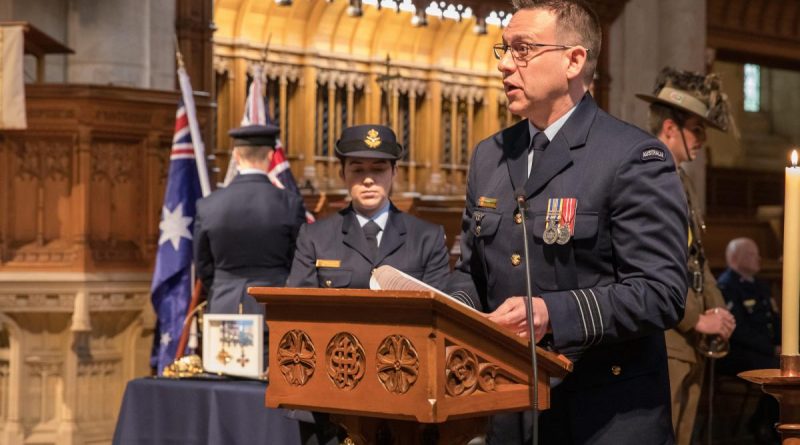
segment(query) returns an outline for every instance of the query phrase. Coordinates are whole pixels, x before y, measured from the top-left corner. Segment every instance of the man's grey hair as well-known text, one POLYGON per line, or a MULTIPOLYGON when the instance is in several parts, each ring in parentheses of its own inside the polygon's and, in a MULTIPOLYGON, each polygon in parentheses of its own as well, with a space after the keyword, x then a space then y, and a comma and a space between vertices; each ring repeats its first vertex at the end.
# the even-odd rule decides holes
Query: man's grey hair
POLYGON ((746 244, 750 243, 755 244, 755 243, 752 239, 745 237, 742 237, 733 239, 729 242, 726 248, 725 255, 727 265, 731 267, 734 263, 741 248, 746 244))

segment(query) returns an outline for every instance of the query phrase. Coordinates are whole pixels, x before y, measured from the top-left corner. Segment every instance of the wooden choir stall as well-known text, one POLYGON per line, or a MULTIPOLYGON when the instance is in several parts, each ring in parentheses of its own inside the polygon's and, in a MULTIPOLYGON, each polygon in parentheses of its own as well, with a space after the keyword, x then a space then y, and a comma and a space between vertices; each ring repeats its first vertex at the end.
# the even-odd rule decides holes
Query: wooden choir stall
MULTIPOLYGON (((392 443, 399 444, 427 443, 463 444, 485 431, 488 416, 496 413, 527 410, 532 406, 530 345, 528 341, 506 332, 477 312, 451 299, 431 292, 346 289, 256 288, 249 288, 249 293, 266 306, 266 318, 269 331, 269 384, 266 395, 266 406, 332 413, 332 420, 343 426, 354 444, 392 443)), ((550 377, 562 378, 572 370, 572 363, 564 357, 537 347, 539 409, 549 408, 550 377)))

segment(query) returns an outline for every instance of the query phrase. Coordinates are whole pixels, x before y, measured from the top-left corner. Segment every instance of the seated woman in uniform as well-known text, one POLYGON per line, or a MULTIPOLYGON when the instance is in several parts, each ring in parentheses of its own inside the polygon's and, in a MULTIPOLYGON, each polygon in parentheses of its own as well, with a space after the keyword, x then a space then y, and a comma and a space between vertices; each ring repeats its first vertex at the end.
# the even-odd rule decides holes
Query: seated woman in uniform
POLYGON ((295 255, 287 283, 289 287, 369 288, 370 271, 381 265, 390 265, 419 279, 434 287, 444 287, 449 271, 448 255, 443 228, 402 212, 393 205, 389 197, 397 169, 396 163, 403 155, 403 146, 397 143, 394 132, 388 127, 377 125, 360 125, 344 129, 336 145, 336 154, 341 162, 340 174, 347 187, 352 200, 350 206, 320 221, 302 227, 297 239, 295 255))

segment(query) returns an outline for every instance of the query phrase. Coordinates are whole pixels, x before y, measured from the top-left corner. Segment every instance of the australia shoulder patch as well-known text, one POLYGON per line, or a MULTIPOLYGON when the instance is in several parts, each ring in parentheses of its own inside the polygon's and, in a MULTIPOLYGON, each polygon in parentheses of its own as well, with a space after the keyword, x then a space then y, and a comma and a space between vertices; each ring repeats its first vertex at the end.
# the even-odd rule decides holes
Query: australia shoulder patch
POLYGON ((659 148, 647 148, 642 151, 641 156, 641 161, 666 161, 666 156, 664 150, 659 148))

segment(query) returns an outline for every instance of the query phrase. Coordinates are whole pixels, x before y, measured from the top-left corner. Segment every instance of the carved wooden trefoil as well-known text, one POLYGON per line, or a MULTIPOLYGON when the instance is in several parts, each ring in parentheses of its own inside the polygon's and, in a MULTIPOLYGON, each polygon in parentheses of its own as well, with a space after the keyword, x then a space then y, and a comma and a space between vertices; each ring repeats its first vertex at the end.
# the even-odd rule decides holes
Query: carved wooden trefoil
POLYGON ((285 333, 280 342, 278 352, 278 360, 281 372, 288 383, 295 386, 304 386, 314 374, 316 361, 316 352, 313 343, 307 333, 301 330, 292 330, 285 333))
POLYGON ((457 346, 446 346, 445 372, 446 376, 445 391, 448 396, 457 397, 471 394, 476 391, 487 392, 492 392, 497 390, 500 385, 521 384, 522 382, 497 364, 483 360, 473 352, 463 347, 457 346))
POLYGON ((471 394, 477 388, 478 376, 478 362, 475 354, 465 348, 457 347, 447 347, 446 370, 446 393, 451 396, 461 396, 471 394))
POLYGON ((352 334, 345 332, 340 332, 329 343, 326 350, 326 361, 328 364, 328 375, 333 383, 340 389, 345 389, 349 390, 355 388, 363 377, 365 372, 365 355, 364 350, 357 338, 352 334))
POLYGON ((403 335, 392 335, 385 338, 378 348, 376 360, 379 380, 387 391, 398 394, 405 394, 418 379, 419 361, 417 352, 412 342, 403 335))

